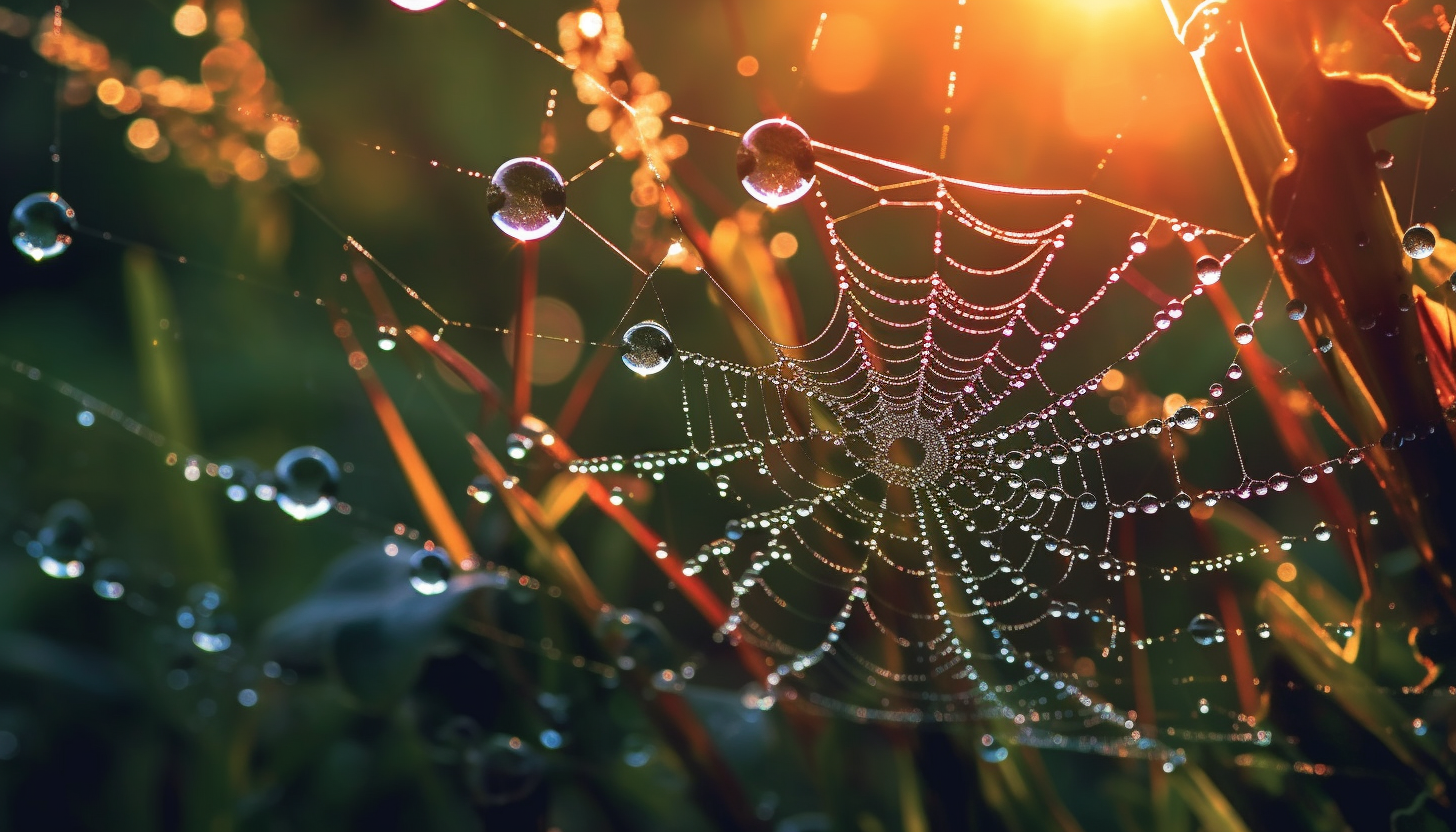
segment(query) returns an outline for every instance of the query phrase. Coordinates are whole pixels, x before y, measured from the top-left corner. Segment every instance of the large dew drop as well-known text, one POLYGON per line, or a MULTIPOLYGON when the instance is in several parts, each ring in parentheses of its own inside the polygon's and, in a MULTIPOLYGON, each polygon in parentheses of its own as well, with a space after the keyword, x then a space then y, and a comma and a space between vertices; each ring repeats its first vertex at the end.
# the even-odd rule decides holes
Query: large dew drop
POLYGON ((1414 259, 1425 259, 1434 253, 1436 245, 1436 238, 1434 233, 1424 225, 1413 225, 1405 231, 1402 240, 1402 245, 1407 255, 1414 259))
POLYGON ((419 549, 412 555, 410 563, 411 573, 410 584, 418 593, 425 595, 439 595, 447 589, 453 566, 442 549, 419 549))
POLYGON ((34 193, 20 200, 12 211, 9 223, 9 232, 13 243, 20 252, 38 262, 56 257, 62 253, 71 245, 76 227, 75 211, 57 193, 34 193))
POLYGON ((1202 646, 1208 646, 1217 642, 1222 642, 1225 637, 1225 630, 1219 621, 1211 615, 1204 613, 1200 613, 1191 620, 1186 630, 1194 642, 1202 646))
POLYGON ((298 520, 314 519, 328 512, 335 504, 340 475, 339 466, 332 456, 322 449, 311 446, 303 446, 286 452, 275 465, 277 488, 276 502, 283 511, 298 520))
POLYGON ((675 348, 669 333, 662 325, 654 321, 649 320, 633 325, 624 333, 622 341, 622 362, 635 373, 644 377, 658 373, 668 365, 675 352, 675 348))
POLYGON ((1207 286, 1218 283, 1221 278, 1223 262, 1215 257, 1206 255, 1197 260, 1195 266, 1195 274, 1200 284, 1207 286))
POLYGON ((1194 407, 1186 405, 1177 409, 1172 418, 1174 423, 1179 427, 1186 430, 1191 430, 1197 427, 1200 421, 1200 412, 1194 407))
POLYGON ((409 11, 424 11, 432 9, 442 4, 445 0, 391 0, 399 8, 409 11))
POLYGON ((522 241, 530 241, 542 238, 554 231, 561 223, 566 211, 565 184, 560 174, 548 163, 534 157, 522 157, 509 160, 499 167, 490 180, 487 201, 493 222, 507 235, 522 241))
POLYGON ((744 187, 752 197, 772 208, 795 202, 809 191, 815 181, 815 160, 811 140, 803 128, 785 118, 760 121, 743 134, 736 158, 737 173, 744 187))

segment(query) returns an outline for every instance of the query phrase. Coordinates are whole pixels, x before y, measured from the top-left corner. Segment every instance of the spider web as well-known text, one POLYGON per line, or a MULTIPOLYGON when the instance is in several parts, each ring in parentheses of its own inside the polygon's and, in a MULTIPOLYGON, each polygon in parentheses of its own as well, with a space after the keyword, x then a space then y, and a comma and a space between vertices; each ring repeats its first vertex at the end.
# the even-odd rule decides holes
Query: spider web
MULTIPOLYGON (((700 543, 683 576, 711 580, 732 610, 718 637, 751 644, 774 659, 765 687, 746 694, 745 703, 766 708, 782 697, 862 720, 994 722, 997 737, 1029 744, 1180 761, 1183 740, 1270 743, 1251 715, 1199 700, 1198 712, 1228 719, 1214 728, 1164 725, 1155 737, 1134 711, 1130 673, 1118 667, 1137 650, 1224 642, 1220 622, 1187 611, 1188 625, 1157 635, 1128 623, 1132 577, 1150 584, 1208 576, 1295 545, 1327 540, 1331 526, 1211 557, 1121 542, 1150 524, 1156 541, 1192 511, 1282 492, 1359 465, 1365 448, 1348 446, 1319 466, 1287 471, 1247 463, 1233 422, 1248 395, 1238 363, 1207 368, 1208 391, 1132 424, 1092 409, 1209 304, 1220 275, 1194 264, 1209 257, 1231 275, 1253 275, 1236 257, 1254 238, 1116 200, 1085 188, 1029 188, 965 179, 815 140, 816 181, 801 203, 824 251, 828 274, 796 285, 828 313, 801 344, 783 340, 721 281, 708 257, 685 257, 685 217, 652 151, 639 158, 669 210, 673 246, 652 269, 643 267, 577 212, 570 215, 643 278, 615 330, 591 346, 609 345, 635 319, 660 317, 679 348, 671 368, 643 384, 677 385, 682 439, 637 455, 613 450, 566 464, 571 472, 708 479, 724 504, 724 536, 700 543), (728 301, 721 308, 750 326, 767 361, 726 355, 673 326, 675 294, 658 288, 672 266, 683 263, 728 301), (1227 457, 1222 482, 1186 480, 1180 461, 1202 446, 1227 457), (1097 656, 1105 672, 1087 671, 1077 656, 1097 656), (1116 320, 1116 339, 1092 323, 1116 320)), ((709 132, 699 152, 704 167, 731 168, 735 131, 673 115, 672 123, 709 132)), ((662 122, 587 75, 587 80, 626 117, 639 147, 652 147, 662 122)), ((59 390, 161 447, 167 439, 64 383, 59 390)), ((383 271, 445 328, 512 329, 450 319, 389 268, 383 271)), ((489 12, 465 4, 567 70, 580 68, 489 12)), ((1251 341, 1272 282, 1264 282, 1247 322, 1234 332, 1230 354, 1251 341)), ((382 267, 361 242, 348 237, 352 249, 382 267)), ((192 454, 186 471, 217 467, 192 454)), ((38 380, 35 369, 16 362, 14 371, 38 380)))

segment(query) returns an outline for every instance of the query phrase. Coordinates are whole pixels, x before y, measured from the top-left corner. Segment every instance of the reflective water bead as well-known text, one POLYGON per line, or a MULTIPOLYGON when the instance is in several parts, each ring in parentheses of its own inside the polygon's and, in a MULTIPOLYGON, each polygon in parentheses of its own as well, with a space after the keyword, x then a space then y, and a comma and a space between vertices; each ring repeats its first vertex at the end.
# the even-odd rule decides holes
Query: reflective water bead
POLYGON ((53 504, 47 511, 42 521, 42 527, 26 550, 36 558, 42 570, 52 577, 66 579, 78 577, 86 572, 84 563, 96 548, 92 533, 92 516, 88 508, 78 500, 66 499, 53 504))
POLYGON ((665 327, 655 321, 647 320, 634 325, 625 332, 622 339, 622 361, 633 372, 644 377, 658 373, 668 365, 675 352, 675 347, 670 335, 665 327))
POLYGON ((1414 259, 1424 259, 1430 257, 1434 253, 1436 245, 1436 238, 1434 233, 1424 225, 1413 225, 1405 231, 1402 240, 1402 246, 1408 256, 1414 259))
POLYGON ((1381 149, 1376 151, 1373 158, 1377 168, 1382 169, 1389 169, 1394 166, 1395 158, 1393 153, 1385 149, 1381 149))
POLYGON ((1186 631, 1195 643, 1204 646, 1223 641, 1225 636, 1225 631, 1221 623, 1211 615, 1204 613, 1200 613, 1193 618, 1188 625, 1186 631))
POLYGON ((1154 495, 1150 494, 1146 494, 1138 500, 1137 506, 1140 511, 1149 515, 1157 513, 1161 505, 1160 500, 1154 495))
POLYGON ((287 451, 276 463, 274 472, 277 482, 276 502, 283 511, 299 521, 313 519, 328 512, 334 506, 341 474, 338 464, 329 453, 315 446, 304 446, 287 451))
POLYGON ((480 504, 487 504, 495 497, 495 486, 493 481, 487 476, 483 474, 474 478, 466 490, 467 495, 471 497, 480 504))
POLYGON ((392 0, 393 4, 402 9, 409 11, 423 11, 432 9, 442 4, 446 0, 392 0))
POLYGON ((1192 507, 1194 501, 1192 497, 1185 492, 1179 492, 1174 499, 1174 504, 1181 509, 1188 509, 1192 507))
POLYGON ((1299 321, 1303 319, 1307 313, 1307 304, 1303 301, 1297 298, 1293 298, 1286 304, 1285 309, 1288 319, 1292 321, 1299 321))
POLYGON ((530 436, 520 433, 513 432, 507 436, 505 444, 506 455, 514 460, 523 460, 535 444, 535 440, 530 436))
POLYGON ((20 200, 12 211, 9 223, 9 232, 13 243, 19 251, 37 262, 58 256, 70 246, 77 226, 74 209, 56 193, 34 193, 20 200))
POLYGON ((759 121, 743 134, 736 156, 737 175, 746 191, 755 199, 773 208, 794 202, 806 194, 815 182, 815 158, 811 139, 801 127, 785 117, 759 121))
POLYGON ((1271 635, 1271 629, 1269 624, 1265 623, 1260 623, 1256 629, 1256 633, 1260 639, 1268 639, 1271 635))
POLYGON ((1322 521, 1317 523, 1313 530, 1313 534, 1316 539, 1322 542, 1329 541, 1332 536, 1332 528, 1325 522, 1322 521))
POLYGON ((1241 378, 1244 371, 1240 364, 1234 362, 1229 365, 1226 372, 1227 377, 1233 380, 1237 380, 1241 378))
POLYGON ((1172 319, 1167 312, 1159 310, 1154 317, 1154 324, 1157 329, 1165 330, 1171 327, 1172 319))
POLYGON ((1315 247, 1306 242, 1300 241, 1295 243, 1288 248, 1288 252, 1291 258, 1297 263, 1301 265, 1307 265, 1313 261, 1316 255, 1315 247))
POLYGON ((1098 503, 1097 498, 1089 492, 1084 492, 1078 499, 1078 505, 1084 510, 1092 510, 1096 508, 1098 503))
POLYGON ((464 774, 469 795, 477 802, 486 806, 500 806, 517 803, 527 798, 540 787, 546 773, 547 765, 541 754, 532 746, 515 736, 496 735, 464 751, 464 774))
POLYGON ((422 595, 436 595, 444 592, 448 587, 449 580, 454 567, 442 549, 419 549, 411 556, 410 563, 411 574, 410 579, 411 586, 422 595))
POLYGON ((1186 405, 1177 409, 1173 415, 1173 421, 1177 426, 1186 430, 1191 430, 1197 427, 1200 421, 1200 415, 1198 410, 1194 407, 1186 405))
POLYGON ((1236 342, 1241 345, 1246 345, 1252 342, 1254 338, 1254 331, 1251 325, 1245 323, 1237 325, 1233 332, 1233 337, 1236 342))
POLYGON ((509 236, 522 241, 538 240, 556 229, 564 219, 566 208, 565 184, 560 174, 545 161, 532 157, 518 157, 503 163, 491 177, 487 195, 487 206, 497 227, 509 236))
POLYGON ((1215 382, 1209 386, 1209 393, 1211 397, 1216 398, 1222 397, 1224 390, 1223 385, 1215 382))
POLYGON ((1195 274, 1200 284, 1208 286, 1218 283, 1221 278, 1223 264, 1221 260, 1212 256, 1204 255, 1197 260, 1195 266, 1195 274))
POLYGON ((1133 254, 1141 254, 1146 252, 1148 248, 1148 240, 1145 234, 1137 232, 1131 235, 1129 239, 1129 247, 1133 254))
POLYGON ((1316 341, 1316 348, 1321 353, 1326 353, 1330 352, 1334 345, 1332 340, 1325 336, 1319 336, 1316 341))

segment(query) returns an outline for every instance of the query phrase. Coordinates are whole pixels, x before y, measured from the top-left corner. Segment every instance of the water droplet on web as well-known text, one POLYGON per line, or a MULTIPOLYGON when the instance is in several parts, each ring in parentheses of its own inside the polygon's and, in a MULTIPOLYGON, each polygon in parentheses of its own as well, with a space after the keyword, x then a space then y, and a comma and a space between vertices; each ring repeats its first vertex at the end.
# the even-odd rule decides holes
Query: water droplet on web
POLYGON ((624 333, 622 340, 622 362, 637 375, 644 377, 658 373, 668 365, 675 352, 675 347, 670 335, 664 326, 655 321, 648 320, 635 324, 624 333))
POLYGON ((1394 166, 1395 158, 1393 153, 1388 150, 1381 149, 1376 151, 1373 158, 1375 164, 1378 169, 1389 169, 1394 166))
POLYGON ((402 9, 409 11, 423 11, 432 9, 442 4, 446 0, 392 0, 393 4, 402 9))
POLYGON ((493 481, 487 476, 483 474, 474 478, 466 490, 466 494, 482 505, 490 502, 495 497, 495 486, 493 481))
POLYGON ((1321 353, 1326 353, 1330 352, 1334 345, 1332 340, 1325 336, 1319 336, 1316 341, 1316 348, 1321 353))
POLYGON ((1207 646, 1224 640, 1225 631, 1221 623, 1211 615, 1204 613, 1200 613, 1193 618, 1188 625, 1186 631, 1195 643, 1202 646, 1207 646))
POLYGON ((492 176, 487 193, 487 207, 496 226, 509 236, 522 241, 539 240, 554 231, 561 223, 566 211, 565 184, 560 174, 548 163, 534 157, 518 157, 503 163, 492 176))
POLYGON ((444 592, 448 587, 449 579, 453 571, 453 566, 442 549, 419 549, 411 556, 410 563, 411 574, 410 579, 411 586, 422 595, 437 595, 444 592))
POLYGON ((1220 398, 1224 393, 1224 389, 1221 383, 1212 383, 1209 388, 1209 393, 1212 398, 1220 398))
POLYGON ((726 474, 720 474, 715 477, 715 485, 720 492, 726 492, 730 487, 731 482, 729 478, 726 474))
POLYGON ((1289 246, 1288 251, 1289 256, 1298 264, 1303 265, 1307 265, 1313 261, 1316 255, 1316 251, 1313 245, 1303 241, 1299 241, 1289 246))
POLYGON ((1303 319, 1307 313, 1307 306, 1305 302, 1297 298, 1293 298, 1286 304, 1285 309, 1287 317, 1292 321, 1299 321, 1303 319))
POLYGON ((1159 310, 1154 317, 1154 324, 1157 329, 1164 330, 1168 329, 1171 325, 1172 319, 1166 311, 1159 310))
POLYGON ((1260 623, 1256 629, 1256 633, 1260 639, 1268 639, 1271 635, 1271 629, 1269 624, 1265 623, 1260 623))
POLYGON ((85 573, 85 564, 95 549, 92 515, 87 507, 79 501, 68 499, 57 502, 48 509, 36 538, 26 547, 28 552, 37 559, 42 571, 54 578, 69 579, 78 577, 85 573))
POLYGON ((94 571, 93 590, 98 597, 109 600, 119 600, 125 595, 125 586, 123 582, 128 577, 128 570, 124 562, 112 559, 101 562, 94 571))
POLYGON ((1240 379, 1243 375, 1244 372, 1242 366, 1236 362, 1230 364, 1226 371, 1226 375, 1229 379, 1236 380, 1240 379))
POLYGON ((74 210, 56 193, 35 193, 21 199, 12 210, 9 222, 9 231, 13 244, 23 254, 37 262, 53 258, 64 252, 71 245, 77 225, 74 210))
POLYGON ((743 535, 742 524, 737 520, 729 520, 725 525, 724 535, 728 540, 735 541, 741 539, 743 535))
POLYGON ((1160 501, 1155 495, 1147 494, 1138 500, 1138 509, 1145 514, 1156 514, 1161 505, 1160 501))
POLYGON ((1216 257, 1204 255, 1197 260, 1195 266, 1195 274, 1200 284, 1208 286, 1218 283, 1221 278, 1223 262, 1216 257))
POLYGON ((1246 345, 1252 342, 1254 338, 1254 331, 1252 326, 1246 323, 1237 325, 1233 332, 1233 337, 1236 342, 1241 345, 1246 345))
POLYGON ((1092 510, 1096 508, 1098 503, 1097 498, 1089 492, 1084 492, 1078 499, 1078 505, 1084 510, 1092 510))
POLYGON ((1198 410, 1194 407, 1185 405, 1177 409, 1172 417, 1175 424, 1179 427, 1186 430, 1191 430, 1197 427, 1201 418, 1198 410))
POLYGON ((1141 254, 1146 252, 1148 248, 1148 240, 1145 234, 1138 232, 1134 232, 1129 239, 1129 248, 1132 253, 1137 254, 1141 254))
POLYGON ((1434 253, 1436 246, 1436 237, 1430 229, 1423 225, 1413 225, 1405 231, 1402 240, 1402 246, 1408 256, 1414 259, 1424 259, 1430 257, 1434 253))
POLYGON ((760 121, 744 133, 736 157, 737 174, 746 191, 755 199, 773 208, 794 202, 809 191, 815 180, 815 161, 812 143, 807 133, 799 126, 786 118, 760 121))
POLYGON ((339 466, 332 456, 322 449, 312 446, 303 446, 286 452, 276 463, 274 473, 277 483, 276 502, 283 511, 299 521, 314 519, 327 513, 335 504, 340 475, 339 466))
POLYGON ((1174 504, 1181 509, 1188 509, 1192 507, 1194 501, 1192 497, 1185 492, 1179 492, 1174 499, 1174 504))
POLYGON ((993 736, 985 733, 980 739, 979 755, 987 763, 999 763, 1005 761, 1009 756, 1009 750, 993 736))
POLYGON ((1326 522, 1321 521, 1317 523, 1313 530, 1313 534, 1316 539, 1323 542, 1331 540, 1332 534, 1332 530, 1326 522))
POLYGON ((505 452, 508 457, 518 461, 524 459, 535 444, 535 440, 530 436, 520 433, 513 432, 507 436, 505 443, 505 452))
POLYGON ((1318 473, 1314 467, 1305 467, 1299 473, 1300 479, 1306 483, 1314 483, 1318 478, 1318 473))

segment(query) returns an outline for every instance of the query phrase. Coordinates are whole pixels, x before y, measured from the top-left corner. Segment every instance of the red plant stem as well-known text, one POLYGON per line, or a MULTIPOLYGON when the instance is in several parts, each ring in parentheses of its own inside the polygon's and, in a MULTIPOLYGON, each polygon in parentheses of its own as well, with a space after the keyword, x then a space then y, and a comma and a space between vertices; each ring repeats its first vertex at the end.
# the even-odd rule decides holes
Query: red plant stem
POLYGON ((539 250, 535 242, 524 242, 522 246, 522 263, 518 306, 514 336, 514 390, 511 413, 513 425, 518 425, 530 408, 535 325, 534 320, 539 250))
POLYGON ((472 544, 419 450, 392 399, 370 364, 348 321, 343 319, 337 307, 329 306, 335 334, 339 339, 391 446, 427 523, 457 566, 471 569, 477 563, 472 544))
POLYGON ((422 327, 415 325, 407 328, 406 333, 422 348, 441 363, 469 386, 481 397, 481 408, 479 420, 483 425, 498 410, 500 403, 500 391, 490 379, 472 363, 456 350, 422 327))

